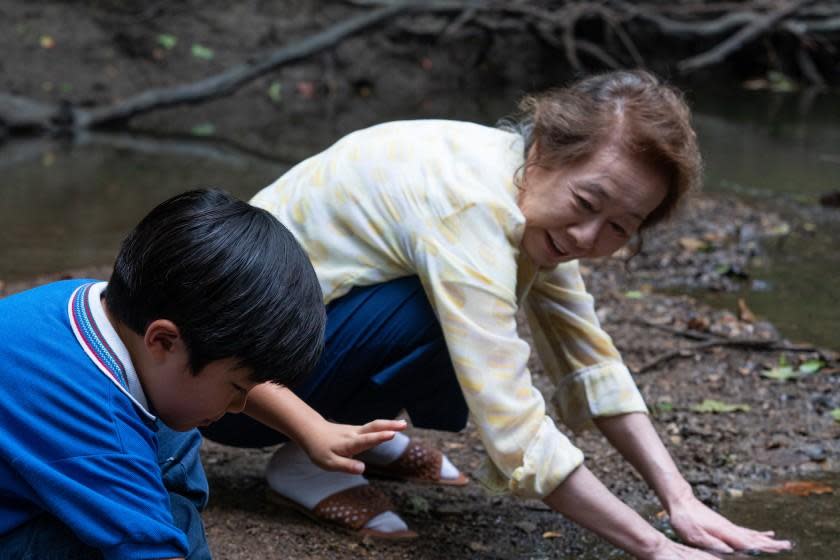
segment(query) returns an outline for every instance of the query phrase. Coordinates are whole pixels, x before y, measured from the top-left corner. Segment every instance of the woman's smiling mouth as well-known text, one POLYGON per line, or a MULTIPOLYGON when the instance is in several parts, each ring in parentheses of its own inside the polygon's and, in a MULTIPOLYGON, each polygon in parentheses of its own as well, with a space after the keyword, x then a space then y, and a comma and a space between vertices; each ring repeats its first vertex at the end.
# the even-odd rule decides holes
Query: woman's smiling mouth
POLYGON ((568 252, 564 250, 550 234, 546 232, 547 243, 549 247, 555 258, 564 259, 570 256, 568 252))

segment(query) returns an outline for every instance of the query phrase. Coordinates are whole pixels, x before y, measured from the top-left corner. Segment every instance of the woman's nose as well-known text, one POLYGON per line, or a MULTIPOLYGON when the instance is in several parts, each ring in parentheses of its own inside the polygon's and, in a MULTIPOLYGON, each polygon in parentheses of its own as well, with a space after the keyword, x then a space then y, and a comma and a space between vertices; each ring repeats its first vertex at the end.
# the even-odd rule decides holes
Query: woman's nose
POLYGON ((600 224, 593 219, 588 221, 579 223, 569 228, 568 232, 574 241, 578 249, 585 250, 591 250, 596 246, 600 230, 600 224))

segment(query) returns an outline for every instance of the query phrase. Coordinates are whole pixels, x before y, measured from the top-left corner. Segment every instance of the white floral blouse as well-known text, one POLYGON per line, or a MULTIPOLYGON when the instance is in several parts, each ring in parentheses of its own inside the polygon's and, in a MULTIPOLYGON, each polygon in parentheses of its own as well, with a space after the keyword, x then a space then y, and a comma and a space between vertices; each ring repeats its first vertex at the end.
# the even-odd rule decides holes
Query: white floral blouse
POLYGON ((517 333, 515 314, 522 305, 530 322, 539 356, 557 388, 555 400, 559 417, 573 431, 587 426, 593 417, 647 411, 642 397, 609 336, 602 330, 575 261, 540 271, 519 248, 526 220, 517 206, 514 176, 523 163, 523 140, 516 134, 470 123, 439 120, 389 122, 352 133, 323 152, 300 163, 254 197, 251 203, 272 212, 299 239, 311 258, 327 303, 355 287, 375 284, 410 275, 418 275, 440 322, 458 379, 491 461, 480 476, 488 486, 539 499, 551 493, 583 460, 583 454, 561 433, 547 414, 543 396, 535 389, 527 365, 530 347, 517 333))

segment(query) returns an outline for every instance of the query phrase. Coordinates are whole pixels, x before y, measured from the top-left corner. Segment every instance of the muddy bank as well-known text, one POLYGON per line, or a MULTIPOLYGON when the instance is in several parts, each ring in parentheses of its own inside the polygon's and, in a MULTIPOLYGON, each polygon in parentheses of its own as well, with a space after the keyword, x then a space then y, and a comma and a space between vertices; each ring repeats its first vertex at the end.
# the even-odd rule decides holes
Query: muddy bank
MULTIPOLYGON (((279 147, 276 123, 305 118, 342 133, 359 127, 374 115, 382 121, 410 104, 443 113, 434 100, 436 91, 511 91, 511 96, 563 82, 571 76, 617 68, 644 67, 686 84, 743 83, 748 88, 787 91, 808 86, 827 87, 840 79, 833 52, 840 35, 831 6, 787 6, 771 12, 763 3, 747 3, 736 13, 726 5, 675 7, 649 5, 638 9, 621 2, 598 4, 540 2, 504 7, 490 3, 478 9, 434 3, 401 9, 324 48, 304 47, 317 33, 336 30, 358 16, 372 13, 388 2, 245 1, 233 4, 212 0, 197 5, 185 0, 144 5, 116 0, 89 0, 70 4, 55 0, 37 3, 9 0, 0 9, 5 31, 0 37, 4 57, 0 93, 27 98, 25 103, 0 96, 0 134, 31 128, 79 132, 92 120, 105 126, 126 127, 130 114, 99 122, 89 109, 106 107, 153 89, 193 83, 239 65, 262 64, 268 54, 284 46, 300 45, 305 52, 290 57, 290 62, 186 104, 197 104, 196 108, 159 110, 132 119, 131 126, 160 133, 215 135, 233 140, 268 154, 279 147), (20 116, 31 112, 37 125, 20 116), (354 111, 343 111, 349 105, 359 105, 354 111)), ((299 130, 300 137, 283 139, 286 146, 307 140, 306 130, 299 130)), ((169 107, 169 92, 156 101, 169 107)), ((309 154, 321 147, 308 145, 309 154)))
MULTIPOLYGON (((635 377, 654 415, 655 425, 700 498, 716 507, 723 495, 733 495, 783 476, 805 476, 840 468, 840 426, 828 413, 839 406, 840 371, 835 354, 821 371, 794 382, 778 382, 761 376, 766 369, 777 365, 783 352, 757 352, 722 347, 687 353, 635 377), (692 409, 707 399, 749 407, 749 411, 721 414, 700 413, 692 409)), ((395 545, 357 540, 317 526, 299 514, 268 504, 261 472, 272 450, 239 451, 207 443, 205 450, 207 468, 215 493, 206 517, 214 550, 219 558, 248 558, 283 553, 296 558, 621 558, 616 551, 548 510, 540 503, 486 495, 476 484, 460 490, 378 481, 422 537, 412 545, 395 545)), ((699 198, 682 220, 651 233, 644 252, 627 267, 620 260, 586 263, 587 281, 597 299, 602 320, 631 367, 636 369, 654 358, 697 343, 686 335, 718 334, 729 337, 776 339, 775 328, 759 319, 741 320, 737 310, 712 310, 687 297, 664 296, 656 290, 676 283, 706 283, 718 288, 735 280, 729 271, 745 267, 750 256, 761 252, 759 238, 774 234, 780 220, 727 199, 699 198), (704 239, 718 248, 700 250, 688 239, 704 239)), ((661 527, 657 499, 626 463, 597 433, 584 433, 573 438, 587 455, 587 465, 620 497, 661 527)), ((474 429, 458 434, 412 432, 441 446, 467 473, 478 467, 484 454, 474 429)), ((532 358, 532 372, 546 395, 551 389, 537 360, 532 358)), ((815 358, 817 353, 786 353, 791 365, 815 358)), ((773 527, 783 537, 786 527, 773 527)))

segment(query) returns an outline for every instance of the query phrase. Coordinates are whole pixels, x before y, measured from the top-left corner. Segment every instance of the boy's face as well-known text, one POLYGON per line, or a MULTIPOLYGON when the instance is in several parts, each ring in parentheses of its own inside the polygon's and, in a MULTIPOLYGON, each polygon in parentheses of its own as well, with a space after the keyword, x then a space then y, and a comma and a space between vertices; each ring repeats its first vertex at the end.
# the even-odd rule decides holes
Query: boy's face
POLYGON ((227 412, 238 413, 244 409, 248 392, 257 384, 249 379, 250 370, 237 367, 236 360, 231 358, 213 361, 208 364, 196 375, 191 372, 185 355, 180 364, 172 363, 172 371, 166 372, 165 381, 146 392, 157 414, 165 424, 177 431, 184 431, 201 426, 209 425, 219 419, 227 412))

